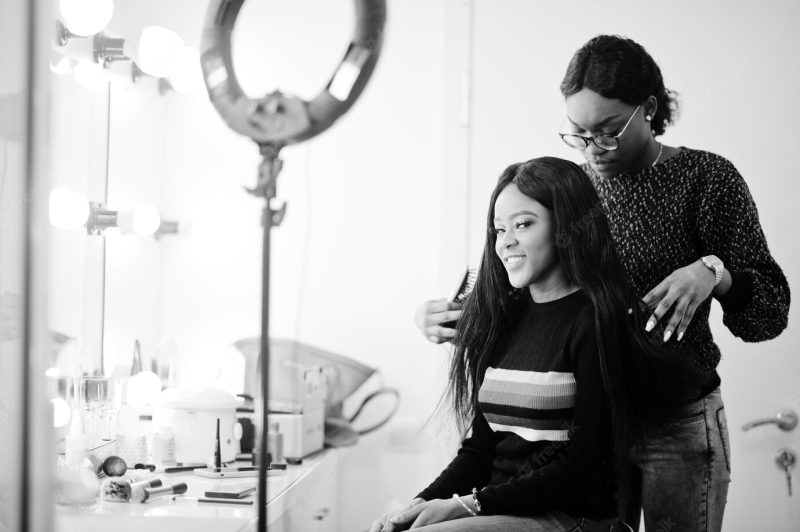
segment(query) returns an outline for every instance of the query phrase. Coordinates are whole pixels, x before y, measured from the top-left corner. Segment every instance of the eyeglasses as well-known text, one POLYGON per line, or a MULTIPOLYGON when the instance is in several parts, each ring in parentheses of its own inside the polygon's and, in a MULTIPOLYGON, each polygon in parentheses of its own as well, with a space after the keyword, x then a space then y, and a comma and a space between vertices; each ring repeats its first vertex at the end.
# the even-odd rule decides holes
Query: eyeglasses
POLYGON ((567 146, 580 150, 585 150, 591 141, 599 148, 605 151, 611 151, 616 150, 619 146, 619 139, 623 134, 633 118, 641 106, 640 104, 631 115, 620 132, 616 135, 599 134, 589 137, 573 134, 558 133, 567 146))

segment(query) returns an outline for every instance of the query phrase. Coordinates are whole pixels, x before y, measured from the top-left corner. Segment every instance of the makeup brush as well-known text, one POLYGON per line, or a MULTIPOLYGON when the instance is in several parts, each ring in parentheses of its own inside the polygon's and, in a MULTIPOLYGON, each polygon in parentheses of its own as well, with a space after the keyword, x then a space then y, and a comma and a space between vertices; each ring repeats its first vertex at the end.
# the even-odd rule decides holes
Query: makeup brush
MULTIPOLYGON (((153 499, 164 495, 183 494, 187 492, 187 485, 183 481, 170 486, 157 487, 151 488, 144 488, 141 497, 134 498, 130 499, 134 502, 139 502, 143 503, 153 499)), ((134 494, 138 496, 138 493, 134 494)))
POLYGON ((133 482, 127 478, 109 478, 103 483, 102 492, 104 500, 114 502, 129 502, 133 499, 142 499, 144 488, 153 488, 162 486, 162 479, 155 478, 137 482, 133 482))
POLYGON ((215 463, 215 468, 222 468, 221 455, 220 430, 220 420, 218 417, 216 420, 216 428, 215 451, 214 459, 215 463))

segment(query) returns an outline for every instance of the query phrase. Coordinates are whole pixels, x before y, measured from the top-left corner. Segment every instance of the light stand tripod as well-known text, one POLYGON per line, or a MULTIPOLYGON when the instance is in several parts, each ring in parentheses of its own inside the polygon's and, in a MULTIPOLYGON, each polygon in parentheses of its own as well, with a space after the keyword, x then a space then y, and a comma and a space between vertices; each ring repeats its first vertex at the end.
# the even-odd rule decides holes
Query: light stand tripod
POLYGON ((282 169, 282 160, 278 157, 282 145, 277 143, 260 143, 259 147, 262 158, 258 168, 258 180, 255 187, 246 191, 252 195, 263 198, 265 202, 262 217, 263 238, 262 247, 262 269, 260 351, 259 361, 261 385, 261 399, 257 404, 261 405, 261 416, 259 437, 256 449, 259 468, 258 484, 259 530, 266 530, 267 514, 267 481, 268 453, 267 455, 269 400, 269 329, 271 233, 272 228, 280 225, 285 214, 286 206, 285 202, 276 208, 277 177, 282 169))

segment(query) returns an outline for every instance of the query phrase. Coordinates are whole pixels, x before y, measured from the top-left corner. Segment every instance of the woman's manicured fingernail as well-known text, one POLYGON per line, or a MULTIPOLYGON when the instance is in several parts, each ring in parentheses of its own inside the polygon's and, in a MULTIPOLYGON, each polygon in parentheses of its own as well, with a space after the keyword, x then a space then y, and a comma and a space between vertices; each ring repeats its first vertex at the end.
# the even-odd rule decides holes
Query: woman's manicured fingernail
POLYGON ((653 321, 652 317, 647 323, 645 328, 646 332, 650 332, 654 327, 656 323, 654 319, 653 321))
POLYGON ((682 330, 681 332, 679 332, 677 337, 677 341, 681 341, 682 337, 683 337, 684 333, 682 330))
POLYGON ((672 334, 672 331, 670 330, 666 330, 664 336, 663 341, 666 342, 668 341, 672 334))

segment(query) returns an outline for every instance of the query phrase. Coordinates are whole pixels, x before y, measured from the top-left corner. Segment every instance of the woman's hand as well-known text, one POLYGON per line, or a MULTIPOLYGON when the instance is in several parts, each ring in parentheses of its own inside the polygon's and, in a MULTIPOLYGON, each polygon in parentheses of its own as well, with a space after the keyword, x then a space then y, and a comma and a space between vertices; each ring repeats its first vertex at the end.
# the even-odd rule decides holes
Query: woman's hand
MULTIPOLYGON (((401 514, 395 516, 389 521, 398 526, 406 526, 411 523, 410 529, 414 529, 441 522, 467 517, 471 515, 467 511, 457 500, 451 499, 435 499, 415 506, 401 514)), ((464 496, 461 500, 471 504, 471 496, 464 496)))
POLYGON ((673 333, 677 331, 677 340, 681 340, 699 305, 710 296, 715 286, 715 274, 699 260, 689 265, 676 270, 641 299, 650 308, 655 308, 646 325, 646 331, 650 331, 665 315, 674 305, 674 310, 665 330, 663 341, 667 342, 673 333))
POLYGON ((415 498, 408 506, 392 512, 388 512, 375 521, 373 523, 368 532, 392 532, 409 529, 407 525, 401 525, 394 522, 393 519, 403 514, 416 506, 426 502, 423 498, 415 498))
POLYGON ((417 326, 426 338, 433 343, 440 344, 452 340, 455 335, 455 329, 442 326, 442 324, 459 319, 461 315, 461 304, 448 301, 444 299, 426 301, 417 307, 415 315, 415 322, 417 326))

